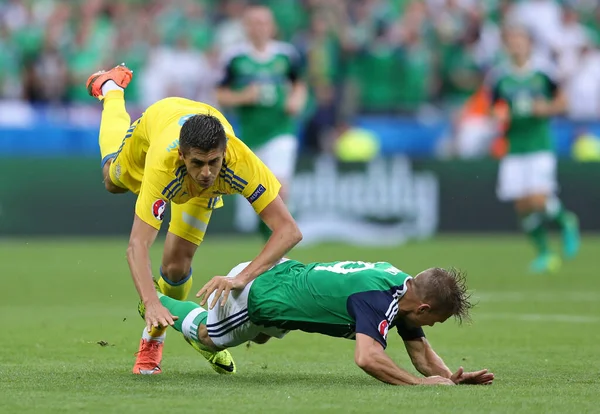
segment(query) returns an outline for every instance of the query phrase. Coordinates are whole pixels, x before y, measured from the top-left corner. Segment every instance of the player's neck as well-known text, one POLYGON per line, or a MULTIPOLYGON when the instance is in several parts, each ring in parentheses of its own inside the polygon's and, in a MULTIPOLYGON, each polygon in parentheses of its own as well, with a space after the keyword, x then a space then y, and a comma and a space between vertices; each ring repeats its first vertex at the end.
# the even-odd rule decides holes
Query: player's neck
POLYGON ((259 55, 265 55, 268 51, 270 43, 270 41, 268 40, 264 42, 258 42, 252 41, 251 44, 253 48, 255 53, 259 55))
POLYGON ((524 57, 526 58, 518 58, 514 59, 512 63, 514 68, 517 72, 527 72, 530 66, 530 61, 529 57, 524 57))
POLYGON ((399 314, 403 315, 409 313, 421 304, 421 300, 417 295, 415 289, 414 283, 414 279, 411 279, 406 282, 406 291, 403 296, 399 299, 398 306, 399 310, 399 314))

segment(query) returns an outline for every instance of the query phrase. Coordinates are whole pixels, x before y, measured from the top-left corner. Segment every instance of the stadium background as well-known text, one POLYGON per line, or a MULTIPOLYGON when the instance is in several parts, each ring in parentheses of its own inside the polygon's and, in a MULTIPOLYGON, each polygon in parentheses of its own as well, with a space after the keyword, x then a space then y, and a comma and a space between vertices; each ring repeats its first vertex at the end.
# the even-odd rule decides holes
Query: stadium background
MULTIPOLYGON (((251 2, 269 5, 277 19, 280 39, 292 42, 303 56, 311 98, 297 125, 302 149, 290 204, 305 234, 305 244, 291 254, 301 260, 389 260, 413 274, 430 265, 467 267, 480 306, 473 319, 484 322, 457 333, 455 326, 436 327, 429 336, 451 365, 491 366, 502 377, 494 391, 443 394, 420 391, 423 403, 410 400, 405 407, 454 413, 455 397, 466 403, 460 412, 537 410, 563 412, 579 404, 584 412, 596 411, 597 395, 588 391, 597 384, 600 368, 594 353, 599 339, 597 258, 600 224, 600 51, 600 9, 596 1, 504 0, 272 0, 251 2), (503 147, 485 115, 489 105, 480 89, 491 66, 504 59, 498 27, 509 18, 527 25, 535 38, 535 53, 555 66, 570 101, 568 112, 553 122, 562 201, 579 215, 585 236, 581 256, 547 279, 532 278, 524 272, 533 252, 519 231, 511 208, 495 198, 496 165, 503 147), (567 356, 576 345, 579 357, 576 362, 567 356)), ((125 61, 136 73, 126 95, 132 119, 149 104, 165 96, 179 95, 215 104, 214 86, 219 77, 220 51, 244 38, 240 17, 249 0, 87 1, 1 0, 0 13, 0 259, 5 297, 0 305, 5 320, 4 332, 12 343, 0 349, 0 366, 9 412, 35 411, 41 405, 48 411, 124 412, 143 407, 150 412, 157 407, 128 395, 152 396, 151 382, 133 382, 127 375, 141 325, 135 314, 135 294, 124 258, 134 198, 107 194, 101 182, 97 138, 101 105, 86 94, 84 83, 90 73, 125 61)), ((372 409, 371 402, 388 398, 388 388, 378 389, 352 367, 351 344, 299 334, 287 344, 272 344, 267 352, 258 347, 238 358, 248 374, 235 382, 242 397, 231 398, 226 381, 196 367, 195 355, 174 339, 167 352, 166 368, 179 375, 160 382, 173 407, 190 407, 174 396, 181 387, 227 399, 230 412, 247 409, 250 395, 267 411, 337 410, 372 409), (316 348, 307 358, 301 349, 316 348), (286 379, 291 370, 297 381, 286 379)), ((249 229, 236 222, 233 200, 225 200, 226 206, 215 214, 195 262, 196 285, 255 255, 261 245, 259 238, 239 234, 249 229)), ((390 355, 408 365, 397 340, 390 355)), ((160 260, 160 240, 152 250, 154 264, 160 260)))

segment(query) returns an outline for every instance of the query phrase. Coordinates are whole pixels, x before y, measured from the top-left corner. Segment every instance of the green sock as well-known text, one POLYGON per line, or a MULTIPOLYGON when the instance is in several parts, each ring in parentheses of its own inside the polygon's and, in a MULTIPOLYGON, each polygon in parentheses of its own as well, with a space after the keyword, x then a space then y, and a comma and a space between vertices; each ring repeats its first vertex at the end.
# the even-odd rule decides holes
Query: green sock
POLYGON ((557 223, 562 230, 570 224, 570 219, 574 214, 565 209, 561 201, 556 197, 549 197, 546 203, 545 213, 548 220, 557 223))
POLYGON ((259 232, 263 237, 266 242, 272 234, 272 232, 266 224, 261 220, 260 219, 259 226, 259 232))
POLYGON ((196 303, 189 301, 182 301, 171 298, 165 295, 159 293, 159 298, 162 305, 170 311, 172 315, 178 317, 174 324, 174 328, 178 331, 184 333, 183 326, 184 321, 189 314, 196 309, 200 308, 201 312, 199 315, 204 317, 204 320, 206 320, 207 312, 196 303))
POLYGON ((545 254, 549 252, 547 234, 543 212, 533 212, 522 216, 521 215, 520 222, 522 228, 533 242, 539 254, 545 254))

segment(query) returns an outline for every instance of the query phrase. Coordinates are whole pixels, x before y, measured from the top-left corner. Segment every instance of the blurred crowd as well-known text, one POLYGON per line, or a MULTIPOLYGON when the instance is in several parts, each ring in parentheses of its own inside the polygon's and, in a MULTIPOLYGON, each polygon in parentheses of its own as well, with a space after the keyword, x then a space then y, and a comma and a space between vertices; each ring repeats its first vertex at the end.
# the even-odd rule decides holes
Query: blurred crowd
POLYGON ((597 48, 600 31, 600 4, 596 0, 264 0, 0 0, 0 99, 36 103, 91 103, 83 84, 92 72, 124 62, 134 70, 134 80, 128 90, 127 100, 142 107, 166 96, 177 95, 215 104, 214 87, 221 75, 220 58, 228 47, 245 40, 242 17, 247 4, 262 4, 271 7, 278 25, 278 39, 293 43, 301 53, 311 94, 309 108, 334 108, 340 123, 357 113, 418 114, 429 111, 451 112, 461 108, 479 89, 489 69, 505 59, 502 44, 502 25, 508 21, 527 26, 533 37, 536 55, 554 66, 557 77, 566 88, 569 98, 569 117, 590 119, 600 118, 600 56, 597 48))

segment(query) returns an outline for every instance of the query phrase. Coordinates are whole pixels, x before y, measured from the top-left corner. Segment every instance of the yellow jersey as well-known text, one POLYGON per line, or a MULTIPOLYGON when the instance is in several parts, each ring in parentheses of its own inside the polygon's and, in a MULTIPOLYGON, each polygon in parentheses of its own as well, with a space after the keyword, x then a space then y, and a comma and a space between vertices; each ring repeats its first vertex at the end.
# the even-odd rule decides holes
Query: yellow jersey
POLYGON ((206 104, 182 98, 166 98, 150 106, 139 119, 131 125, 110 167, 111 180, 116 184, 138 194, 135 211, 142 220, 157 229, 160 228, 167 203, 183 204, 191 202, 207 209, 211 210, 222 206, 222 195, 241 194, 250 202, 257 214, 277 197, 281 185, 273 174, 264 164, 235 134, 231 125, 217 109, 206 104), (186 168, 179 156, 179 135, 181 127, 188 118, 197 114, 209 114, 218 118, 223 125, 227 138, 227 143, 223 165, 217 178, 210 188, 204 189, 188 177, 186 168))

